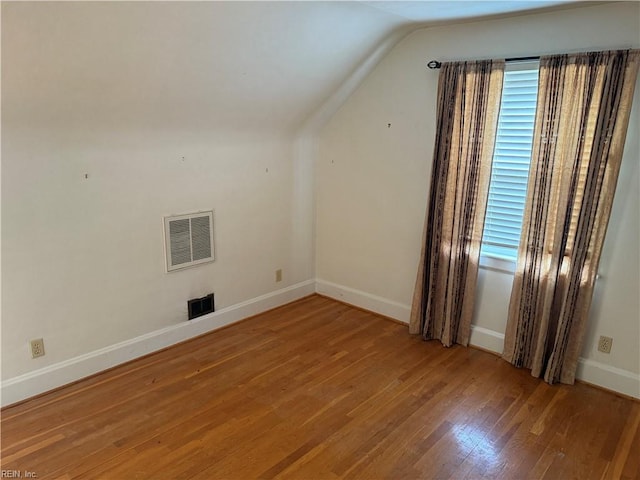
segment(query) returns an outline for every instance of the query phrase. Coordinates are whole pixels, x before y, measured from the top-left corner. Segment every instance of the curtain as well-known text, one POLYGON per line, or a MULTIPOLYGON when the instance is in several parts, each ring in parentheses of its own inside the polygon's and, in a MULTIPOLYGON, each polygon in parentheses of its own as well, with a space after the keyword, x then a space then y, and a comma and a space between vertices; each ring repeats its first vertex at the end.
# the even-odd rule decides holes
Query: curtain
POLYGON ((474 300, 481 240, 488 193, 492 159, 501 95, 505 61, 451 62, 443 64, 439 75, 436 138, 434 150, 429 204, 424 227, 423 242, 410 319, 410 333, 422 335, 424 339, 439 339, 446 347, 456 343, 468 345, 474 300))
POLYGON ((612 205, 625 139, 639 60, 639 50, 542 57, 541 62, 534 140, 525 210, 516 270, 510 302, 503 357, 516 366, 530 368, 533 376, 542 377, 548 382, 573 383, 584 336, 601 251, 612 205))

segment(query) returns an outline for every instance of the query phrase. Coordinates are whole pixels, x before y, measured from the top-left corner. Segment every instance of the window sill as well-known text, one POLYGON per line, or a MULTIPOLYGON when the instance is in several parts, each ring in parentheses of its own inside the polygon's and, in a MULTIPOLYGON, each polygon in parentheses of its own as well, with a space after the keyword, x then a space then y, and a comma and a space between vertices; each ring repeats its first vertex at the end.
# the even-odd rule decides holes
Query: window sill
POLYGON ((516 269, 516 262, 510 258, 502 257, 498 255, 486 254, 480 255, 480 262, 479 264, 481 268, 510 274, 514 274, 516 269))

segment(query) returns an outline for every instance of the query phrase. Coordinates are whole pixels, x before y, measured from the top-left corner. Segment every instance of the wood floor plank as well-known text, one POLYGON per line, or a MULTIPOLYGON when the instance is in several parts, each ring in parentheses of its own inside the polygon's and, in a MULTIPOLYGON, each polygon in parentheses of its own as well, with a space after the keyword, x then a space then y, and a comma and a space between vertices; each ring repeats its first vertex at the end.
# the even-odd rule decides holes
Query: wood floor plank
POLYGON ((39 479, 271 479, 383 479, 576 478, 631 479, 640 477, 640 403, 586 385, 550 386, 486 352, 458 346, 449 348, 408 335, 406 327, 379 316, 320 296, 312 296, 127 364, 1 411, 1 469, 35 473, 39 479))

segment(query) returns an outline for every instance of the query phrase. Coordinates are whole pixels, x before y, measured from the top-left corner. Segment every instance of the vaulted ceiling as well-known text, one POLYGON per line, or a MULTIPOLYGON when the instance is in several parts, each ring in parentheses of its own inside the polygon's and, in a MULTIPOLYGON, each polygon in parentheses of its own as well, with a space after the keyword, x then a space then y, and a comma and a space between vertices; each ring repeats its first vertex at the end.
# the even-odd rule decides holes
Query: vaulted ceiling
POLYGON ((151 128, 202 128, 295 130, 387 36, 399 29, 497 14, 505 14, 569 3, 561 1, 489 1, 377 2, 365 1, 312 2, 2 2, 2 94, 4 121, 54 124, 97 123, 109 128, 119 128, 134 123, 151 128))

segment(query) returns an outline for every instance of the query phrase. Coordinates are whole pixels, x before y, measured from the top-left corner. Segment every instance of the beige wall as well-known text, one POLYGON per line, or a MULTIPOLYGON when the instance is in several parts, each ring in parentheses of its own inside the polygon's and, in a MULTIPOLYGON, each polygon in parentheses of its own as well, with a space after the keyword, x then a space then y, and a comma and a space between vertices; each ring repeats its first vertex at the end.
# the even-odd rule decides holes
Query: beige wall
MULTIPOLYGON (((101 359, 90 372, 75 367, 123 341, 111 365, 157 347, 146 336, 186 323, 186 300, 215 290, 218 309, 243 303, 315 277, 369 296, 399 318, 406 314, 413 289, 429 182, 437 73, 424 68, 426 60, 511 56, 638 45, 638 4, 612 4, 541 15, 420 30, 407 37, 378 64, 316 139, 315 130, 403 32, 388 38, 310 118, 312 126, 295 140, 291 131, 319 100, 315 87, 301 97, 302 83, 281 82, 283 73, 257 64, 256 70, 273 72, 252 90, 233 77, 248 64, 238 52, 252 52, 253 38, 236 32, 244 17, 227 3, 197 4, 199 8, 222 8, 225 15, 209 12, 219 28, 210 29, 204 15, 185 14, 176 3, 166 3, 150 16, 147 4, 122 3, 115 9, 105 4, 8 3, 2 7, 2 378, 31 384, 15 399, 22 398, 104 368, 101 359), (162 216, 215 208, 215 263, 169 274, 164 273, 162 216), (47 356, 31 360, 27 341, 44 337, 47 356), (227 54, 224 73, 207 44, 227 54), (230 44, 207 36, 222 31, 232 33, 230 44), (275 284, 274 269, 284 269, 284 282, 275 284), (54 370, 68 372, 41 387, 54 370), (147 349, 134 349, 129 342, 150 343, 147 349)), ((585 356, 628 371, 638 372, 639 303, 638 252, 638 138, 629 138, 605 251, 585 356), (595 353, 594 338, 601 333, 615 337, 610 356, 595 353)), ((499 334, 503 330, 511 276, 482 270, 476 325, 499 334)), ((351 44, 352 55, 341 62, 353 66, 366 45, 366 29, 326 37, 326 63, 351 44)), ((638 105, 636 101, 630 130, 638 132, 638 105)), ((270 58, 246 54, 253 64, 270 58)), ((278 62, 282 49, 268 49, 278 62)), ((381 21, 374 11, 371 30, 381 21)), ((305 65, 318 63, 305 53, 305 65)), ((286 67, 298 65, 286 57, 286 67)), ((277 38, 289 46, 286 35, 277 38)), ((296 24, 283 17, 283 25, 296 24)))
MULTIPOLYGON (((640 4, 634 2, 592 6, 549 13, 418 30, 402 41, 372 72, 325 127, 321 134, 319 160, 317 164, 317 215, 316 258, 317 278, 404 307, 408 311, 414 286, 431 170, 431 157, 434 137, 437 72, 425 68, 426 61, 433 59, 443 60, 516 57, 543 54, 639 46, 640 4)), ((601 264, 601 278, 598 282, 583 357, 636 374, 640 371, 640 289, 638 243, 639 239, 639 146, 638 142, 640 87, 636 95, 621 174, 601 264), (601 334, 615 338, 610 356, 596 352, 596 337, 601 334)), ((475 325, 501 335, 504 331, 512 275, 483 269, 480 273, 475 325)))
POLYGON ((186 300, 215 291, 218 310, 291 284, 292 174, 290 143, 277 137, 233 134, 215 135, 198 132, 155 136, 134 132, 115 132, 111 135, 79 132, 91 136, 91 141, 71 137, 63 125, 58 131, 21 130, 3 126, 9 134, 3 134, 2 241, 2 376, 6 378, 105 347, 186 320, 186 300), (216 261, 191 269, 165 273, 162 216, 214 208, 216 261), (31 361, 28 349, 28 340, 44 337, 47 356, 31 361), (275 284, 274 270, 280 267, 285 271, 284 282, 275 284))
POLYGON ((19 400, 313 292, 314 286, 314 162, 317 139, 309 132, 334 111, 358 76, 358 63, 381 57, 380 41, 386 45, 408 21, 357 2, 2 2, 2 403, 19 400), (164 268, 162 216, 214 208, 216 262, 166 275, 164 268), (186 300, 215 291, 217 314, 187 323, 186 300), (46 356, 32 360, 28 340, 44 337, 46 356), (283 282, 275 282, 275 269, 283 269, 283 282))
POLYGON ((249 116, 219 101, 212 107, 212 96, 224 96, 219 84, 211 84, 211 96, 192 91, 213 66, 197 29, 200 18, 176 6, 128 3, 111 9, 105 4, 53 4, 3 5, 2 64, 2 374, 3 381, 171 326, 187 322, 187 299, 215 292, 218 311, 313 277, 313 262, 301 242, 308 243, 294 207, 306 192, 294 191, 294 179, 301 176, 294 170, 292 135, 284 128, 282 116, 273 124, 256 125, 255 118, 264 116, 264 107, 239 126, 237 118, 249 116), (163 216, 214 208, 216 261, 210 264, 165 274, 163 216), (29 339, 44 338, 46 356, 31 360, 29 339), (275 269, 284 269, 283 282, 275 283, 275 269), (173 14, 181 14, 181 22, 173 23, 173 14))

